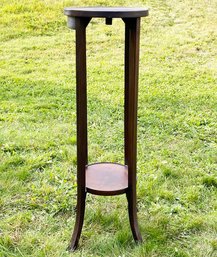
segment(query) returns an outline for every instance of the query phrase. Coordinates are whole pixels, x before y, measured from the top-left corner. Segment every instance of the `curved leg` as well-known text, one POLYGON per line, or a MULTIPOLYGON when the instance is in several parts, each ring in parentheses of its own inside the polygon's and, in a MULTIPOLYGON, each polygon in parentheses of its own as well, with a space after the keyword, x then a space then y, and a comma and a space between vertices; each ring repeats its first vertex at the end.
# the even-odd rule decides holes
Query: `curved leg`
POLYGON ((128 210, 129 218, 131 229, 133 236, 134 240, 137 242, 142 242, 142 237, 139 230, 137 217, 137 213, 136 200, 134 196, 133 197, 133 192, 129 192, 125 195, 127 196, 128 204, 128 210))
POLYGON ((76 220, 74 230, 71 239, 70 244, 68 248, 68 250, 73 251, 77 248, 81 233, 83 225, 85 210, 85 206, 86 192, 80 192, 77 197, 76 220))
POLYGON ((85 176, 86 164, 88 163, 88 159, 87 142, 88 144, 87 135, 87 95, 86 62, 86 28, 91 18, 80 18, 75 18, 76 39, 76 76, 77 114, 77 205, 76 220, 73 234, 71 240, 70 245, 68 249, 73 251, 77 248, 83 224, 84 218, 85 209, 86 191, 86 180, 85 176))
POLYGON ((137 218, 136 195, 136 169, 137 143, 137 112, 138 90, 138 76, 139 54, 139 38, 140 18, 124 18, 125 26, 125 119, 125 163, 128 167, 128 188, 127 195, 128 205, 128 209, 130 224, 133 235, 135 241, 142 242, 142 238, 139 231, 137 218))

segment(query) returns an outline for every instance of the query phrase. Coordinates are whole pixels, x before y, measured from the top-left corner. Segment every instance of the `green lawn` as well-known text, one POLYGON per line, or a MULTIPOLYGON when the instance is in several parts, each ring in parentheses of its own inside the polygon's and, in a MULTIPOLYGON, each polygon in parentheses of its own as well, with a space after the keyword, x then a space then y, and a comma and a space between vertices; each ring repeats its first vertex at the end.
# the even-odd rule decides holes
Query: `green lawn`
MULTIPOLYGON (((83 0, 79 1, 35 0, 0 0, 0 253, 0 257, 47 256, 53 257, 70 256, 96 257, 100 256, 133 257, 160 256, 175 257, 217 257, 217 47, 217 0, 171 0, 123 1, 83 0), (63 8, 71 5, 149 6, 151 16, 142 19, 140 50, 139 104, 138 117, 138 216, 144 243, 137 246, 133 241, 128 221, 126 200, 124 195, 116 197, 100 197, 88 195, 85 219, 79 249, 73 254, 66 251, 75 220, 76 190, 76 142, 75 81, 75 33, 67 28, 63 8)), ((123 115, 124 25, 121 20, 113 20, 113 26, 106 26, 103 19, 93 19, 87 28, 88 82, 89 162, 112 161, 123 163, 123 115)))

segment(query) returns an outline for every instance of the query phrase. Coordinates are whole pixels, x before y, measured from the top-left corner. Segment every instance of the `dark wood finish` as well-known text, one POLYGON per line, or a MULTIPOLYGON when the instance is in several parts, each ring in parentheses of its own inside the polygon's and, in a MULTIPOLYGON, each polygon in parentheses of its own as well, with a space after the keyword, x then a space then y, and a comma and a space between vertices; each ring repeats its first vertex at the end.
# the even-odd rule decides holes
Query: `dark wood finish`
POLYGON ((126 193, 128 204, 128 211, 131 229, 135 241, 141 242, 142 238, 138 226, 137 216, 136 181, 137 134, 137 112, 138 90, 139 45, 140 23, 140 17, 148 15, 148 10, 143 8, 117 8, 112 7, 108 8, 99 7, 95 8, 73 8, 65 8, 65 13, 68 17, 68 26, 76 31, 76 82, 77 104, 77 207, 76 220, 74 230, 69 248, 71 251, 77 248, 84 220, 86 192, 99 195, 114 195, 126 193), (104 17, 106 20, 106 24, 112 25, 112 18, 122 18, 125 23, 125 92, 124 137, 125 145, 124 147, 125 165, 114 163, 97 163, 88 165, 88 151, 87 128, 87 103, 86 60, 86 28, 92 17, 104 17))
POLYGON ((71 250, 76 250, 78 243, 80 237, 84 219, 85 207, 86 192, 85 183, 85 172, 86 166, 88 162, 87 139, 87 93, 86 86, 87 88, 86 75, 86 27, 90 21, 89 17, 84 19, 76 19, 76 24, 77 28, 76 33, 76 84, 77 106, 77 201, 76 220, 73 234, 71 240, 69 248, 71 250))
POLYGON ((128 18, 143 17, 148 16, 148 9, 146 8, 142 8, 124 7, 68 7, 64 9, 64 14, 71 17, 91 17, 114 18, 128 18))
POLYGON ((128 208, 130 223, 133 236, 136 241, 142 241, 141 235, 139 231, 137 219, 136 196, 136 175, 137 141, 137 112, 138 90, 138 78, 139 56, 139 45, 140 23, 140 18, 133 18, 129 19, 124 19, 125 25, 125 117, 125 163, 128 167, 128 190, 127 192, 128 208))
POLYGON ((128 189, 128 175, 127 166, 119 164, 113 163, 95 163, 97 164, 92 164, 87 166, 86 171, 86 186, 87 192, 98 195, 105 195, 103 196, 116 195, 126 193, 127 187, 128 189))
POLYGON ((106 18, 106 25, 112 25, 112 18, 106 18))

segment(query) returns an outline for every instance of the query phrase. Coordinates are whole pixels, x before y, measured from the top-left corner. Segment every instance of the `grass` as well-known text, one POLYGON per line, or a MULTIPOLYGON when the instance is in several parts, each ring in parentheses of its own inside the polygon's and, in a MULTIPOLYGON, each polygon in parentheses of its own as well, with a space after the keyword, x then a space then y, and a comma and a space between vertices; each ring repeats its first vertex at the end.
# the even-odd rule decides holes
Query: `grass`
MULTIPOLYGON (((89 0, 76 1, 26 0, 9 1, 1 0, 0 9, 0 159, 0 257, 43 256, 118 256, 137 256, 212 257, 217 256, 217 92, 216 54, 217 36, 216 25, 217 21, 216 0, 210 1, 171 0, 163 1, 151 0, 134 2, 119 0, 115 1, 89 0), (141 38, 138 125, 138 192, 139 222, 144 240, 143 244, 137 245, 133 242, 128 221, 126 200, 124 196, 102 198, 88 195, 85 222, 78 251, 72 254, 66 251, 75 219, 76 189, 76 152, 75 65, 74 32, 67 29, 63 8, 71 5, 112 5, 148 6, 150 10, 150 17, 142 19, 141 38)), ((123 162, 123 78, 124 26, 120 20, 114 20, 113 26, 106 26, 102 19, 93 19, 87 28, 88 82, 89 162, 112 161, 123 162)))

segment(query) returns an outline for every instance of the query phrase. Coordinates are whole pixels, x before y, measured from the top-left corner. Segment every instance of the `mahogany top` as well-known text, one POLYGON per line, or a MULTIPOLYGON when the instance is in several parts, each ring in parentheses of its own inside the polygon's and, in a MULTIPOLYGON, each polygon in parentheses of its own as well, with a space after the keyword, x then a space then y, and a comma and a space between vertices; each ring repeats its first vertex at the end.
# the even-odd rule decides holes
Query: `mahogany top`
POLYGON ((135 18, 148 16, 148 9, 146 8, 125 7, 124 7, 68 7, 64 9, 64 14, 71 17, 92 17, 111 18, 135 18))

